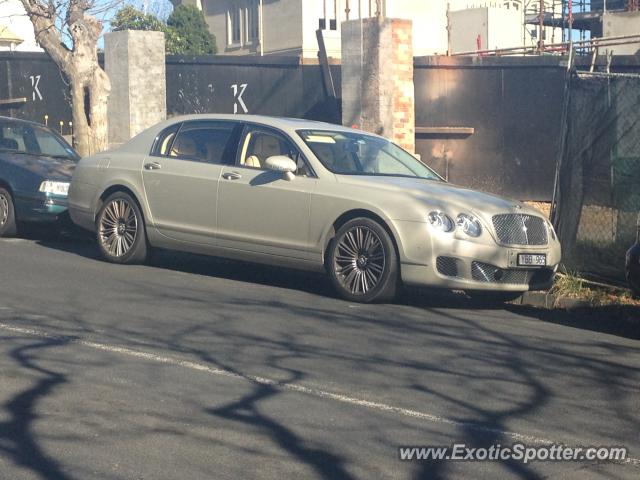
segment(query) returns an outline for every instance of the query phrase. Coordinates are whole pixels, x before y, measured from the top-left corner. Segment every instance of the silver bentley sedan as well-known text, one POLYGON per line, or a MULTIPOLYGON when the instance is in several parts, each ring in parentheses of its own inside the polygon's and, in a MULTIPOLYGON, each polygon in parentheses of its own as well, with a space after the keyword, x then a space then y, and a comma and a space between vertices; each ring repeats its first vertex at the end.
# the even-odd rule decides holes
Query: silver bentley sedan
POLYGON ((419 160, 383 137, 334 125, 303 120, 239 115, 197 115, 172 118, 148 129, 116 149, 82 159, 75 170, 69 194, 70 217, 80 226, 95 232, 102 256, 108 261, 122 264, 143 262, 152 246, 309 270, 326 271, 337 292, 349 301, 370 302, 392 299, 399 283, 440 287, 503 300, 517 297, 525 291, 550 288, 560 259, 560 246, 552 226, 542 214, 522 203, 449 184, 419 160))

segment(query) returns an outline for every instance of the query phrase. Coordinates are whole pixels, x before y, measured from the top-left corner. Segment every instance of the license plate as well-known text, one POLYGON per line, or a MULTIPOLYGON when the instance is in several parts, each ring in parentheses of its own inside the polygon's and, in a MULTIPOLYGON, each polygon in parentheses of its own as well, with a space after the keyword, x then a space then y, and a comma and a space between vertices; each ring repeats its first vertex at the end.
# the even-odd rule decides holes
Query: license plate
POLYGON ((517 262, 518 266, 547 266, 546 258, 546 254, 518 254, 517 262))

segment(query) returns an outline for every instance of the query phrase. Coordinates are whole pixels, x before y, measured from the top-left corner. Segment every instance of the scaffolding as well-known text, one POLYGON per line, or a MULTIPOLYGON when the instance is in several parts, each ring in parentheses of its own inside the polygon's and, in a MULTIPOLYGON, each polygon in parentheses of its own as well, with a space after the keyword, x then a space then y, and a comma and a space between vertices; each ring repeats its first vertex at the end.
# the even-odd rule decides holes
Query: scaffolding
MULTIPOLYGON (((526 0, 524 5, 525 23, 525 35, 536 39, 540 51, 544 51, 544 45, 550 43, 554 44, 576 40, 583 41, 596 37, 602 37, 602 18, 605 13, 613 11, 640 11, 640 0, 526 0)), ((529 39, 525 38, 525 45, 529 39)))
POLYGON ((522 47, 456 52, 454 56, 473 55, 492 56, 517 55, 565 54, 573 49, 577 55, 599 55, 600 48, 640 43, 640 34, 605 37, 603 25, 605 15, 609 12, 640 11, 640 0, 524 0, 521 4, 524 16, 524 25, 522 47))

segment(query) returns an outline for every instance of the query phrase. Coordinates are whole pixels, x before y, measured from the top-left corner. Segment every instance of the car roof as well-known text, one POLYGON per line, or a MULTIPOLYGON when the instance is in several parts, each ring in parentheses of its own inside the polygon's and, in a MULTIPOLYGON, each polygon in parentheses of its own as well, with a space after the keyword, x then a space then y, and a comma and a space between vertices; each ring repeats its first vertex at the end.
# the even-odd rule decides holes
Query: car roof
POLYGON ((40 127, 44 127, 46 126, 40 123, 28 120, 16 118, 12 117, 0 116, 0 121, 6 121, 24 124, 40 126, 40 127))
POLYGON ((190 115, 182 115, 169 118, 163 122, 168 125, 182 121, 205 120, 228 120, 257 123, 284 129, 319 128, 341 129, 350 130, 347 128, 326 122, 289 117, 284 117, 264 115, 242 114, 192 114, 190 115))

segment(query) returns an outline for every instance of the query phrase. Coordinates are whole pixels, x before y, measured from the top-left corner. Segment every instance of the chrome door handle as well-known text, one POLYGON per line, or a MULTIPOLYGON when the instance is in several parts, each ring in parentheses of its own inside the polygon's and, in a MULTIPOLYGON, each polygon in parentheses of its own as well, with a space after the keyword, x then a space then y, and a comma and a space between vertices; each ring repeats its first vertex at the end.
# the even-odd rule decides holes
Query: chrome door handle
POLYGON ((223 174, 222 177, 227 180, 236 180, 241 178, 242 176, 237 172, 227 172, 223 174))
POLYGON ((161 169, 162 167, 162 165, 160 163, 156 162, 152 162, 144 165, 144 168, 147 170, 154 170, 161 169))

